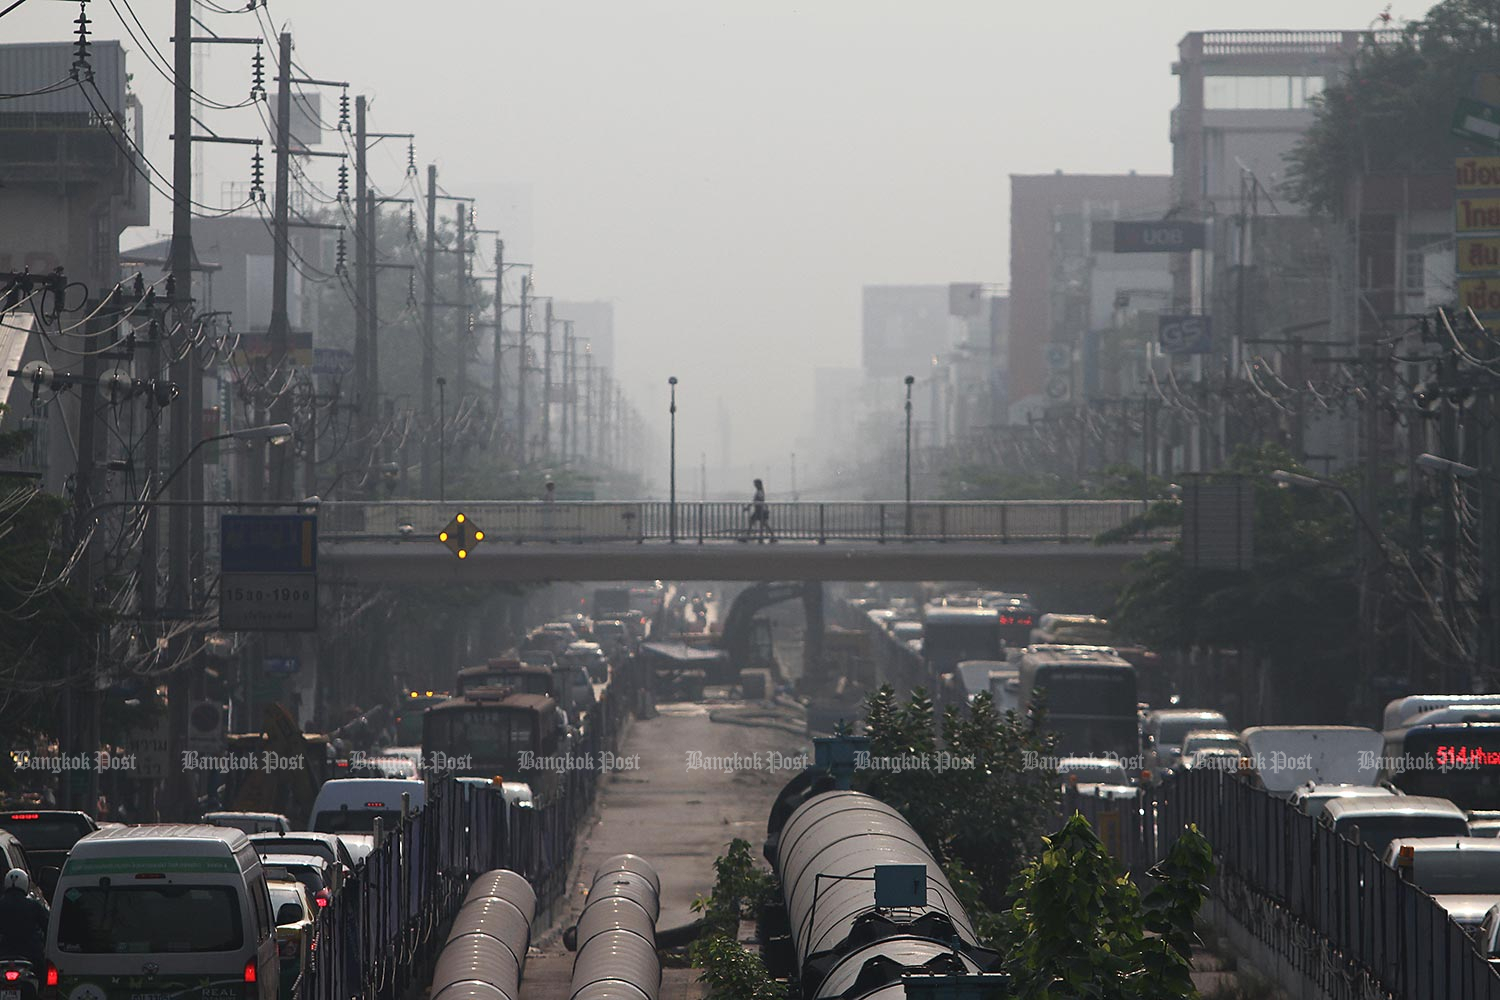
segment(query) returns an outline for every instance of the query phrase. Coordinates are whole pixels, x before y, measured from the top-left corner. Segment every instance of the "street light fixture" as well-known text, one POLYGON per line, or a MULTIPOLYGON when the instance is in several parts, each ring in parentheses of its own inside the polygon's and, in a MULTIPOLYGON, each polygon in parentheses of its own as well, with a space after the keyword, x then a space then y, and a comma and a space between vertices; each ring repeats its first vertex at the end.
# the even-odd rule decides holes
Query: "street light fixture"
POLYGON ((1482 474, 1478 468, 1429 453, 1422 453, 1415 460, 1417 466, 1426 472, 1436 475, 1449 475, 1462 479, 1472 479, 1479 478, 1482 474))
POLYGON ((668 380, 670 391, 670 399, 669 414, 670 418, 669 473, 669 535, 672 542, 676 542, 677 530, 676 482, 675 451, 675 417, 677 410, 675 399, 675 388, 678 383, 677 377, 671 376, 668 380))
POLYGON ((905 533, 910 535, 912 528, 912 514, 911 510, 912 494, 911 457, 912 435, 912 391, 915 378, 911 375, 906 375, 904 381, 906 389, 905 397, 905 533))
POLYGON ((292 427, 284 422, 263 426, 243 428, 204 438, 197 442, 164 480, 152 496, 152 500, 159 499, 174 479, 187 465, 201 448, 208 444, 226 440, 249 441, 265 441, 273 445, 283 445, 292 439, 292 427))

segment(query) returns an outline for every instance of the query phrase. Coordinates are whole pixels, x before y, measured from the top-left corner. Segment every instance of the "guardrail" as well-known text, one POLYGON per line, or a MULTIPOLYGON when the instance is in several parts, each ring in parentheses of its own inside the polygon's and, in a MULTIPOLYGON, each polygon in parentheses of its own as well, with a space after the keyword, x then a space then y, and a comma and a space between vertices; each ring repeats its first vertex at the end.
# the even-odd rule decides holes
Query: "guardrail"
MULTIPOLYGON (((759 540, 763 535, 751 520, 751 506, 735 502, 670 502, 410 501, 369 502, 335 501, 318 505, 320 538, 326 542, 384 539, 433 539, 459 511, 484 532, 486 543, 570 542, 577 543, 644 543, 648 542, 723 543, 759 540)), ((765 537, 798 542, 867 542, 1088 543, 1102 533, 1125 527, 1146 510, 1144 502, 1128 500, 885 502, 800 502, 768 504, 769 522, 765 537)), ((1175 533, 1158 530, 1142 538, 1171 538, 1175 533)))
POLYGON ((1408 1000, 1500 1000, 1500 977, 1474 940, 1430 897, 1384 865, 1368 847, 1347 839, 1236 774, 1210 770, 1178 773, 1134 800, 1104 800, 1069 793, 1063 804, 1089 818, 1105 845, 1133 872, 1143 872, 1163 857, 1180 831, 1195 823, 1212 846, 1218 864, 1214 896, 1255 937, 1329 997, 1347 1000, 1394 996, 1408 1000))

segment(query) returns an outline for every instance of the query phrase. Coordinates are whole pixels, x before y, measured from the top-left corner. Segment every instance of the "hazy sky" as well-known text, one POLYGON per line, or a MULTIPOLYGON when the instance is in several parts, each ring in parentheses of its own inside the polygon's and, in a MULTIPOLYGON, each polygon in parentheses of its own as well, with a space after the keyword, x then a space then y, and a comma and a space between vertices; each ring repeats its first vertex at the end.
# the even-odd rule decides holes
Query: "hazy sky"
MULTIPOLYGON (((679 455, 708 451, 713 475, 718 397, 732 412, 735 463, 759 462, 774 493, 809 416, 812 368, 859 364, 860 286, 871 283, 1008 282, 1008 174, 1047 172, 1169 172, 1176 43, 1189 30, 1245 28, 1365 28, 1385 5, 1369 0, 1264 0, 1253 4, 1187 0, 1076 0, 1067 4, 987 0, 753 0, 434 0, 270 0, 269 18, 294 32, 297 62, 313 77, 344 80, 373 98, 371 129, 416 132, 418 163, 437 162, 445 190, 477 196, 480 226, 505 226, 515 250, 537 266, 538 291, 569 299, 612 299, 616 303, 617 363, 636 404, 665 422, 667 375, 679 376, 679 455)), ((170 90, 127 37, 128 64, 147 109, 148 150, 157 166, 169 171, 170 90)), ((79 7, 59 0, 31 0, 0 23, 5 41, 66 40, 79 7)), ((242 99, 248 86, 248 48, 215 48, 202 90, 227 104, 242 99)), ((242 146, 212 152, 203 200, 218 204, 223 180, 245 180, 249 161, 242 146)), ((171 0, 132 0, 136 14, 169 57, 171 0)), ((206 112, 205 122, 221 134, 255 134, 255 112, 206 112)), ((399 185, 405 150, 394 145, 374 161, 376 184, 399 185)), ((89 4, 98 37, 125 37, 110 0, 89 4)), ((202 15, 219 34, 254 34, 253 15, 202 15)), ((333 189, 337 161, 321 160, 308 167, 333 189)), ((164 230, 170 214, 159 204, 153 218, 164 230)), ((1394 13, 1419 17, 1426 4, 1394 13)))

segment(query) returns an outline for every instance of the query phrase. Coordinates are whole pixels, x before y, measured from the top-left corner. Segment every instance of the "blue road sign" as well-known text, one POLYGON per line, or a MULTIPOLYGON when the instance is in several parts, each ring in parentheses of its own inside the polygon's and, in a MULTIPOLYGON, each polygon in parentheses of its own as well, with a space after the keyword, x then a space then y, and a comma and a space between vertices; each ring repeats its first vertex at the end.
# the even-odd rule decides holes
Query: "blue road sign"
POLYGON ((264 515, 225 514, 221 516, 221 570, 226 573, 316 573, 317 519, 316 514, 264 515))

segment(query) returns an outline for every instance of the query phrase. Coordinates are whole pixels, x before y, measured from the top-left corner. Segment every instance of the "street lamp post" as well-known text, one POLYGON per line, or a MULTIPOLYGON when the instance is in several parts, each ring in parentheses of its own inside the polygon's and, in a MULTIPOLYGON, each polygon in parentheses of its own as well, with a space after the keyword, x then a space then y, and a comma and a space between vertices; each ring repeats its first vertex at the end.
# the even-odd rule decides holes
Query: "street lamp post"
POLYGON ((445 488, 446 425, 445 412, 445 391, 446 379, 442 377, 437 377, 436 382, 439 392, 439 500, 446 501, 445 488))
POLYGON ((912 434, 912 392, 915 376, 907 375, 904 380, 905 390, 905 525, 906 534, 910 535, 912 528, 912 514, 911 510, 912 496, 911 456, 912 434))
POLYGON ((677 532, 676 470, 675 461, 675 417, 677 410, 675 399, 675 390, 678 380, 674 375, 667 380, 670 387, 670 404, 669 408, 670 426, 669 453, 669 535, 672 542, 676 542, 677 532))

